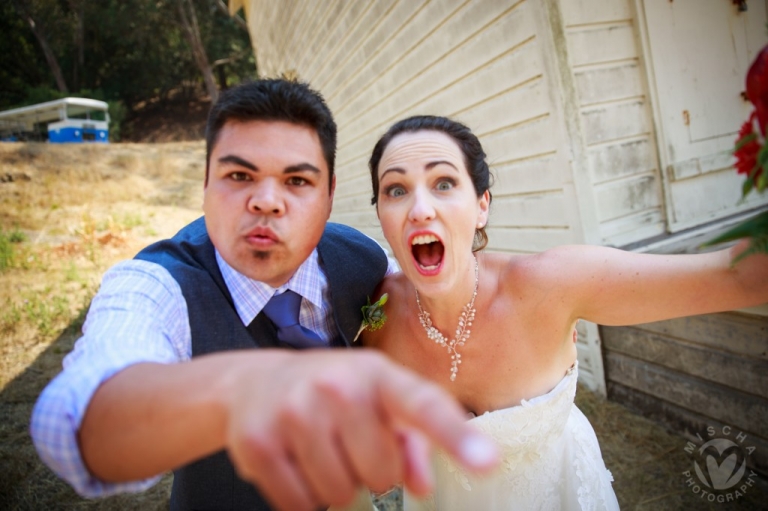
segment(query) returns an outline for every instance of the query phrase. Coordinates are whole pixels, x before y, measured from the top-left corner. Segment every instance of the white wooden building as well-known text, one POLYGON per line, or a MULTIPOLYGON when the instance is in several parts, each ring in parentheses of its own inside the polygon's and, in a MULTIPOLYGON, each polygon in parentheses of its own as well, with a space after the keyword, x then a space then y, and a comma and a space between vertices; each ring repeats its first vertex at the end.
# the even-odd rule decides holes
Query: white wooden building
MULTIPOLYGON (((741 177, 734 172, 730 152, 737 132, 751 110, 742 97, 745 73, 754 56, 768 42, 766 0, 746 0, 747 11, 727 0, 229 0, 231 11, 244 6, 261 76, 296 76, 323 93, 339 124, 338 181, 332 220, 352 225, 383 241, 371 200, 371 188, 367 161, 375 141, 393 122, 413 114, 443 114, 464 122, 481 138, 496 176, 489 232, 491 250, 528 253, 567 243, 602 244, 643 251, 686 250, 719 229, 768 204, 768 197, 754 196, 740 204, 741 177)), ((628 339, 603 347, 597 325, 585 325, 580 333, 579 353, 582 381, 601 393, 648 395, 680 408, 700 406, 665 396, 663 391, 645 388, 635 380, 611 379, 611 371, 647 370, 649 357, 633 352, 628 339)), ((768 323, 765 308, 734 313, 756 323, 737 335, 747 336, 743 353, 723 341, 718 347, 764 369, 768 363, 768 323)), ((765 398, 768 386, 762 379, 756 391, 753 382, 735 387, 765 398)), ((733 424, 732 411, 704 414, 704 419, 733 424)), ((767 420, 759 427, 747 423, 744 429, 768 439, 767 420)), ((699 341, 672 336, 671 342, 686 346, 699 341)), ((602 330, 604 338, 615 339, 617 330, 602 330)))

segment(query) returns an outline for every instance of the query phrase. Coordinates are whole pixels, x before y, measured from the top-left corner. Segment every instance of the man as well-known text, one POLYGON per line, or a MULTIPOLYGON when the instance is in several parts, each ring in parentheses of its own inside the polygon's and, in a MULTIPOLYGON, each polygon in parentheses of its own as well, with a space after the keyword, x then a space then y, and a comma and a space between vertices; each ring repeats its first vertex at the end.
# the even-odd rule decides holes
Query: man
POLYGON ((334 191, 335 123, 321 96, 301 83, 266 79, 225 91, 208 116, 204 217, 183 228, 173 239, 157 243, 108 271, 90 309, 81 338, 64 363, 65 369, 43 392, 33 412, 31 432, 41 458, 83 495, 96 496, 143 489, 157 482, 157 475, 176 468, 171 509, 269 509, 267 502, 280 509, 300 510, 350 502, 358 485, 382 490, 402 479, 415 493, 426 493, 430 486, 424 436, 450 452, 471 470, 489 468, 495 461, 495 449, 464 423, 459 407, 441 390, 369 352, 315 349, 301 352, 282 348, 348 346, 361 322, 360 309, 389 268, 385 254, 375 241, 348 227, 328 223, 334 191))

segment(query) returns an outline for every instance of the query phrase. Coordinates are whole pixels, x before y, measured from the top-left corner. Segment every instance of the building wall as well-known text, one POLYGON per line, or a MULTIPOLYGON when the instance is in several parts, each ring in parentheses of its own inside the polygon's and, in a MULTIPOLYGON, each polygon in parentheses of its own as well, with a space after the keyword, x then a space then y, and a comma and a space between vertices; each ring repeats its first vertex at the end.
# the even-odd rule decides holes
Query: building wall
POLYGON ((600 327, 604 347, 608 397, 634 409, 680 432, 699 444, 698 435, 706 436, 708 426, 720 431, 724 425, 747 437, 742 444, 756 448, 749 457, 749 464, 768 475, 768 371, 768 316, 741 312, 730 312, 690 317, 629 327, 600 327))
POLYGON ((639 40, 631 0, 579 0, 560 2, 572 72, 576 83, 579 118, 583 131, 591 183, 594 188, 600 244, 620 246, 665 232, 663 200, 653 126, 644 70, 640 60, 639 40))
POLYGON ((357 227, 382 240, 374 210, 370 205, 370 180, 366 161, 376 140, 393 122, 412 114, 445 114, 468 124, 482 141, 496 176, 490 229, 491 249, 519 253, 540 251, 555 245, 584 240, 573 182, 567 138, 545 56, 549 46, 536 1, 401 1, 353 2, 340 0, 283 2, 279 9, 274 2, 253 1, 250 8, 260 16, 248 16, 261 73, 265 76, 291 72, 323 92, 339 124, 338 183, 332 219, 357 227), (286 31, 277 27, 296 27, 286 31))
MULTIPOLYGON (((650 59, 650 47, 665 47, 650 39, 645 17, 649 6, 655 9, 697 9, 697 0, 533 0, 251 0, 244 3, 261 76, 297 76, 324 94, 338 122, 337 188, 332 219, 358 228, 378 239, 384 241, 370 199, 371 189, 367 160, 377 139, 393 122, 413 114, 444 114, 466 123, 481 139, 496 177, 489 230, 489 250, 531 254, 560 244, 583 243, 624 246, 697 223, 680 214, 688 209, 699 211, 699 223, 758 204, 754 201, 736 208, 712 208, 713 203, 736 203, 733 170, 705 171, 667 171, 675 162, 668 155, 658 104, 663 91, 650 59)), ((605 393, 602 348, 597 325, 581 322, 578 348, 582 382, 605 393)), ((706 17, 708 21, 732 17, 730 1, 706 0, 706 5, 726 4, 726 12, 706 17)))

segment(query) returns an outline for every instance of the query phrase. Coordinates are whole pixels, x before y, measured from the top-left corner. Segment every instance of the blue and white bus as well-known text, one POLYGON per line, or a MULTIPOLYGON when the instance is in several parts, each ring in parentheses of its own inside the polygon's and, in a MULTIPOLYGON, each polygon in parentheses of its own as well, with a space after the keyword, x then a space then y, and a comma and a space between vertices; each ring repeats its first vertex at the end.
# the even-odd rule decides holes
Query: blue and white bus
POLYGON ((107 102, 83 98, 64 98, 61 99, 0 112, 0 140, 10 141, 39 140, 47 140, 52 143, 107 143, 109 139, 109 118, 107 102))

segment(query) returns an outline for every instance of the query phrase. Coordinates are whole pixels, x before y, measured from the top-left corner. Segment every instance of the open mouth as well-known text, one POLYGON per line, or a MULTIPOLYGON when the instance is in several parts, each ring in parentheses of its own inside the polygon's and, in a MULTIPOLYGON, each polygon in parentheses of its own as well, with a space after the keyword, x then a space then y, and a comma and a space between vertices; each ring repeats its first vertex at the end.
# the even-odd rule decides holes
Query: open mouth
POLYGON ((411 241, 411 249, 412 255, 418 267, 425 272, 431 272, 437 270, 440 266, 442 262, 444 253, 444 244, 433 234, 421 234, 413 237, 411 241))

